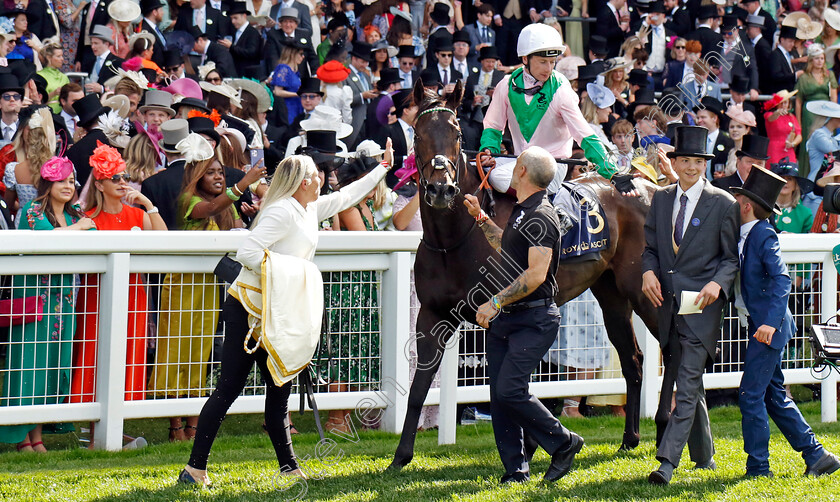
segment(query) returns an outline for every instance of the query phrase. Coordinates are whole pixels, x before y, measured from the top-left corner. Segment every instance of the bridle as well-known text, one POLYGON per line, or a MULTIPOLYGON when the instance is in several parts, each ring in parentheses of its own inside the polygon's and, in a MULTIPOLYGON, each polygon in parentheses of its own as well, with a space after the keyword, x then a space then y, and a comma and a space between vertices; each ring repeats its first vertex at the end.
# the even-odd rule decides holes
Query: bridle
MULTIPOLYGON (((462 150, 462 133, 459 125, 456 123, 458 138, 458 151, 457 155, 458 161, 458 165, 449 158, 443 155, 436 155, 427 162, 419 163, 417 170, 419 179, 419 183, 423 188, 426 195, 424 202, 430 206, 428 186, 429 182, 423 173, 425 168, 430 166, 435 170, 445 170, 448 180, 454 182, 456 197, 460 192, 460 171, 459 166, 465 163, 464 154, 462 150)), ((416 120, 423 116, 431 113, 440 112, 449 113, 457 117, 456 112, 448 107, 437 106, 423 111, 417 115, 416 120)))

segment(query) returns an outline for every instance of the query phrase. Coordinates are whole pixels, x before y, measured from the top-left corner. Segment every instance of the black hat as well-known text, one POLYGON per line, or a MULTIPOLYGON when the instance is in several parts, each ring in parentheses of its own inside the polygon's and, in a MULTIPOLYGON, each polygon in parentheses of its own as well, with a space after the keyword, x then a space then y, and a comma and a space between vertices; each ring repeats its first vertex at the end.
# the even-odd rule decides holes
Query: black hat
POLYGON ((246 2, 234 1, 231 5, 227 13, 228 15, 241 14, 250 14, 247 8, 246 2))
POLYGON ((597 55, 604 55, 608 54, 609 50, 608 43, 606 38, 599 35, 591 35, 589 42, 589 50, 597 55))
POLYGON ((181 106, 187 106, 191 107, 196 108, 206 113, 210 113, 210 110, 205 101, 197 98, 186 97, 170 106, 177 112, 181 106))
POLYGON ((220 140, 220 135, 215 130, 215 124, 210 118, 202 117, 192 117, 187 119, 189 126, 189 132, 200 134, 204 134, 210 137, 218 144, 220 140))
POLYGON ((456 42, 464 42, 472 46, 469 34, 464 30, 459 30, 454 33, 453 38, 453 44, 456 42))
POLYGON ((719 100, 713 97, 709 96, 704 96, 701 100, 698 106, 694 107, 694 111, 696 112, 700 110, 707 110, 717 115, 720 120, 724 112, 724 107, 723 103, 719 100))
POLYGON ((651 13, 666 13, 667 11, 663 0, 656 0, 648 4, 647 11, 651 13))
POLYGON ((17 77, 9 72, 0 73, 0 92, 12 91, 16 91, 23 95, 24 91, 17 77))
POLYGON ((321 81, 318 79, 313 77, 303 80, 297 92, 298 95, 307 94, 318 94, 323 97, 324 94, 321 89, 321 81))
POLYGON ((349 20, 346 15, 342 12, 335 12, 332 18, 327 24, 327 32, 332 32, 343 26, 349 28, 350 24, 349 20))
POLYGON ((752 169, 741 187, 730 187, 729 190, 734 193, 744 195, 767 211, 771 211, 777 214, 781 214, 781 211, 775 203, 782 189, 786 183, 785 179, 760 166, 753 165, 752 169))
POLYGON ((587 83, 595 81, 595 80, 601 72, 601 65, 588 64, 590 65, 582 65, 578 66, 578 88, 580 89, 587 83))
POLYGON ((304 51, 309 47, 310 47, 310 43, 306 37, 299 38, 286 38, 280 41, 283 46, 304 51))
POLYGON ((722 31, 727 31, 727 29, 732 29, 737 27, 738 16, 735 14, 725 14, 722 19, 722 23, 720 27, 722 31))
POLYGON ((649 106, 656 105, 657 101, 655 98, 655 93, 654 89, 646 87, 640 87, 636 92, 634 96, 634 102, 627 107, 627 115, 628 119, 633 120, 636 108, 640 106, 649 106))
POLYGON ((675 128, 675 146, 674 151, 667 153, 667 156, 672 159, 680 156, 687 157, 700 157, 706 159, 711 159, 715 156, 706 153, 706 144, 709 131, 705 127, 693 126, 679 126, 675 128))
POLYGON ((383 91, 390 85, 396 83, 402 82, 402 78, 400 77, 398 68, 383 68, 380 72, 380 80, 376 82, 376 86, 378 90, 383 91))
MULTIPOLYGON (((352 47, 350 51, 350 55, 364 60, 368 62, 372 62, 371 45, 365 42, 361 41, 355 41, 352 43, 352 47)), ((411 46, 413 52, 413 46, 411 46)))
POLYGON ((398 45, 398 52, 396 56, 398 58, 415 58, 415 50, 413 45, 398 45))
POLYGON ((425 87, 436 87, 440 85, 440 78, 437 69, 433 67, 430 67, 423 70, 420 74, 420 79, 425 87))
MULTIPOLYGON (((452 36, 441 37, 441 39, 435 47, 435 52, 448 51, 454 51, 454 44, 452 36)), ((435 5, 440 5, 439 3, 435 5)))
POLYGON ((439 3, 435 3, 433 9, 430 14, 430 18, 438 25, 443 26, 450 24, 449 6, 441 2, 437 2, 439 3))
MULTIPOLYGON (((72 106, 78 117, 78 124, 85 128, 98 119, 102 115, 107 114, 111 109, 102 105, 97 94, 89 94, 74 102, 72 106)), ((1 90, 11 90, 9 89, 0 89, 1 90)))
POLYGON ((797 31, 797 27, 793 26, 782 25, 779 34, 779 38, 784 38, 797 39, 796 33, 797 31))
POLYGON ((140 0, 139 4, 141 9, 141 14, 145 15, 156 9, 165 6, 160 0, 140 0))
POLYGON ((639 69, 633 69, 629 72, 627 82, 632 85, 637 85, 641 87, 647 87, 649 84, 648 78, 648 74, 645 70, 639 69))
POLYGON ((336 170, 336 174, 339 187, 342 187, 369 173, 380 164, 377 160, 367 156, 361 155, 357 158, 354 158, 346 162, 336 170))
POLYGON ((744 9, 739 7, 735 7, 732 12, 735 16, 745 24, 749 24, 748 21, 749 13, 748 11, 744 9))
POLYGON ((713 4, 709 4, 707 5, 702 5, 699 10, 697 18, 701 20, 720 17, 718 13, 717 5, 713 4))
POLYGON ((481 61, 485 59, 500 59, 497 50, 495 46, 483 46, 479 52, 478 61, 481 61))
MULTIPOLYGON (((412 89, 402 89, 392 94, 391 97, 394 104, 395 109, 397 118, 402 116, 402 111, 413 103, 412 93, 412 89)), ((425 82, 423 86, 427 86, 425 82)))
POLYGON ((799 176, 798 165, 795 161, 791 162, 787 156, 780 160, 778 164, 772 164, 771 169, 773 173, 783 177, 788 176, 795 178, 802 194, 808 193, 814 190, 815 183, 807 178, 799 176))
POLYGON ((769 159, 768 151, 769 143, 769 139, 765 137, 751 134, 743 136, 741 149, 736 151, 736 157, 746 156, 758 160, 765 160, 769 159))
POLYGON ((741 94, 745 94, 749 93, 750 89, 750 79, 742 75, 736 74, 732 76, 732 80, 730 84, 730 90, 741 94))
POLYGON ((334 130, 311 130, 306 131, 307 149, 311 149, 323 153, 334 154, 338 152, 336 133, 334 130))
POLYGON ((163 68, 167 68, 177 66, 184 64, 183 58, 178 50, 165 50, 163 53, 163 68))

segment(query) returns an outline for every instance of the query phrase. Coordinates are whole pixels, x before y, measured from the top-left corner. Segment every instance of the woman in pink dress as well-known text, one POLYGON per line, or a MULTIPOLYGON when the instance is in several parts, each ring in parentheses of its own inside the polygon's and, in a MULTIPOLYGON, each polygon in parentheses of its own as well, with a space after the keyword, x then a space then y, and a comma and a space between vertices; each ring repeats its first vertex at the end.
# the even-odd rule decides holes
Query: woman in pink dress
POLYGON ((769 157, 767 161, 768 165, 778 163, 785 157, 796 158, 795 150, 802 140, 801 126, 795 115, 790 113, 790 98, 795 95, 797 91, 790 92, 785 89, 775 94, 764 105, 764 116, 769 143, 768 152, 769 157))

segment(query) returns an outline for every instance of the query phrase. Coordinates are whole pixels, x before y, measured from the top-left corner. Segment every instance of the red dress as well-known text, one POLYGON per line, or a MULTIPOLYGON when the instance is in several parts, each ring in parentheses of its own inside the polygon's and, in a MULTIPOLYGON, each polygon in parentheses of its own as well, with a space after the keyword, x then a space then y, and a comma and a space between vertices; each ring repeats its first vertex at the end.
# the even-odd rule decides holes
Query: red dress
POLYGON ((797 156, 794 148, 789 149, 785 149, 785 142, 789 136, 792 128, 797 135, 801 134, 801 126, 795 115, 789 113, 785 115, 781 115, 774 121, 769 120, 774 112, 766 112, 764 115, 767 133, 769 140, 767 166, 780 162, 784 157, 788 157, 791 162, 796 162, 797 156))
MULTIPOLYGON (((77 326, 74 344, 70 402, 91 402, 95 400, 95 384, 96 378, 99 294, 99 274, 83 275, 76 308, 77 326)), ((128 316, 125 397, 127 401, 144 399, 146 386, 146 357, 147 297, 141 274, 129 274, 128 316)), ((125 205, 119 214, 110 214, 102 211, 93 219, 98 230, 130 230, 136 227, 142 230, 145 212, 138 208, 125 205)), ((87 216, 93 215, 93 210, 89 210, 87 216)))

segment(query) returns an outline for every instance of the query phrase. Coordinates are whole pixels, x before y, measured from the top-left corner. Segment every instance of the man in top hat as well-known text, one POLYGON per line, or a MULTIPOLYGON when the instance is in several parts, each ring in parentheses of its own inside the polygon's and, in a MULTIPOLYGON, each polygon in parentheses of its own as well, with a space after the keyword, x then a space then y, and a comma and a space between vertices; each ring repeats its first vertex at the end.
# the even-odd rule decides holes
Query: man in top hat
POLYGON ((301 134, 295 136, 291 138, 286 146, 286 157, 296 154, 301 147, 308 143, 304 143, 304 136, 309 137, 309 133, 313 131, 331 131, 333 139, 332 143, 337 149, 332 152, 338 151, 347 152, 347 146, 342 140, 348 137, 352 131, 351 126, 341 122, 341 112, 335 108, 325 105, 320 105, 313 110, 308 118, 300 122, 300 126, 301 134))
POLYGON ((472 74, 478 72, 477 63, 477 58, 471 55, 469 34, 462 30, 454 32, 453 39, 453 54, 452 67, 457 71, 461 73, 465 80, 472 74))
POLYGON ((759 74, 759 85, 762 86, 769 77, 769 64, 773 50, 772 44, 774 39, 768 39, 763 35, 764 23, 764 18, 761 16, 755 16, 748 13, 746 24, 745 33, 751 44, 755 53, 757 66, 759 74))
POLYGON ((187 137, 189 133, 189 126, 186 119, 177 118, 165 122, 161 127, 162 138, 160 142, 160 147, 166 158, 166 168, 143 181, 141 187, 141 193, 147 197, 159 209, 161 217, 166 224, 168 229, 175 230, 180 228, 177 219, 177 200, 183 181, 184 170, 186 162, 175 147, 179 141, 187 137))
POLYGON ((597 65, 598 73, 604 72, 606 65, 604 60, 608 57, 609 51, 608 43, 606 38, 602 36, 593 34, 590 38, 589 43, 588 59, 591 65, 597 65))
POLYGON ((260 64, 262 51, 262 39, 258 31, 248 21, 249 12, 245 2, 232 2, 231 8, 228 12, 234 31, 231 40, 225 39, 219 41, 220 45, 228 49, 233 57, 238 77, 245 76, 243 68, 260 64))
POLYGON ((415 53, 413 45, 399 45, 397 56, 400 79, 402 79, 401 86, 407 89, 413 87, 414 83, 419 76, 419 70, 415 67, 417 58, 415 57, 415 53))
POLYGON ((224 47, 219 43, 210 39, 206 34, 196 27, 193 27, 190 33, 193 35, 195 41, 193 45, 193 50, 189 55, 192 71, 192 76, 197 78, 198 67, 212 61, 215 65, 217 70, 223 78, 230 78, 236 76, 236 69, 234 60, 229 50, 224 47))
POLYGON ((790 91, 794 89, 796 81, 803 72, 803 70, 795 70, 793 62, 798 56, 794 48, 796 40, 796 27, 783 25, 780 30, 778 46, 771 54, 767 69, 768 82, 761 82, 764 86, 763 91, 769 94, 772 94, 784 89, 790 91))
POLYGON ((180 6, 174 29, 176 31, 185 31, 190 32, 193 27, 197 28, 201 33, 205 34, 210 41, 216 41, 227 36, 232 36, 230 24, 228 19, 222 16, 221 12, 207 3, 207 0, 191 0, 180 6))
POLYGON ((88 94, 83 98, 76 101, 72 106, 80 120, 76 127, 80 127, 87 131, 86 135, 67 150, 67 156, 73 163, 76 169, 76 178, 78 183, 83 186, 90 174, 91 170, 89 159, 97 145, 97 141, 106 144, 110 144, 108 139, 104 132, 97 127, 99 118, 109 112, 110 108, 101 105, 99 98, 96 94, 88 94))
POLYGON ((726 85, 731 85, 734 76, 746 77, 749 81, 751 92, 751 99, 757 99, 759 92, 759 78, 758 67, 760 63, 756 58, 752 44, 741 35, 741 31, 738 27, 738 17, 733 14, 724 15, 721 27, 721 33, 723 37, 724 46, 718 50, 724 62, 720 62, 721 72, 718 78, 719 82, 726 85))
POLYGON ((597 21, 591 29, 593 34, 599 35, 605 38, 608 50, 607 55, 608 59, 619 55, 620 48, 624 40, 630 32, 629 18, 622 19, 620 12, 626 5, 626 0, 610 0, 596 12, 597 17, 597 21))
POLYGON ((709 131, 707 136, 706 153, 713 156, 707 163, 706 177, 710 180, 723 176, 723 170, 728 159, 729 151, 734 147, 734 143, 727 133, 720 129, 721 118, 724 114, 724 106, 719 100, 706 95, 694 109, 697 120, 697 125, 704 127, 709 131))
MULTIPOLYGON (((366 71, 372 59, 372 55, 369 44, 361 41, 355 41, 350 52, 350 63, 349 68, 351 72, 345 83, 352 91, 353 95, 351 106, 353 132, 346 142, 353 149, 363 138, 368 109, 372 100, 379 96, 379 90, 373 86, 366 71)), ((407 47, 413 51, 413 46, 407 47)))
POLYGON ((90 43, 91 57, 82 61, 82 66, 81 71, 89 73, 88 83, 85 86, 87 92, 95 92, 100 94, 105 92, 104 83, 111 78, 118 75, 118 71, 124 60, 109 51, 113 45, 112 33, 110 29, 102 25, 94 26, 90 34, 90 43))
POLYGON ((657 310, 660 340, 666 359, 666 369, 676 373, 676 404, 659 444, 656 457, 662 465, 650 474, 648 481, 653 484, 668 484, 687 444, 696 468, 715 469, 714 450, 703 386, 703 373, 708 359, 714 355, 720 328, 721 314, 738 269, 738 205, 730 194, 713 186, 704 176, 707 161, 712 156, 706 153, 707 129, 694 126, 677 127, 674 151, 667 154, 679 179, 677 183, 655 192, 645 226, 645 248, 642 258, 642 291, 657 310), (701 311, 691 315, 681 315, 677 313, 682 307, 701 311))
POLYGON ((736 172, 729 176, 716 179, 711 183, 717 187, 728 191, 730 187, 740 187, 749 175, 754 165, 758 165, 763 168, 768 157, 769 138, 764 137, 753 134, 743 136, 741 149, 736 151, 737 162, 736 163, 736 172))
POLYGON ((290 33, 299 27, 305 32, 304 36, 312 37, 311 15, 309 7, 304 3, 297 0, 290 1, 279 1, 272 6, 270 10, 270 17, 276 21, 275 29, 290 33), (290 29, 288 26, 284 26, 284 21, 288 21, 292 19, 295 19, 295 27, 290 29), (294 14, 285 9, 293 9, 296 11, 294 14))
POLYGON ((428 38, 427 52, 426 53, 429 57, 427 62, 427 66, 432 66, 437 63, 437 58, 436 53, 440 44, 447 41, 451 42, 451 34, 445 29, 449 25, 450 19, 449 6, 445 4, 439 5, 436 3, 429 15, 431 23, 430 32, 428 38))
MULTIPOLYGON (((418 108, 411 96, 411 90, 400 90, 392 95, 397 121, 385 127, 386 137, 391 139, 394 151, 394 165, 386 177, 386 182, 392 189, 399 180, 393 173, 401 167, 405 158, 414 146, 414 126, 418 108)), ((409 198, 414 193, 408 193, 409 198)))
POLYGON ((777 233, 768 219, 772 212, 781 213, 775 203, 786 180, 760 167, 754 167, 742 187, 731 187, 740 208, 741 227, 739 245, 740 267, 740 287, 736 289, 736 303, 743 324, 747 324, 749 335, 739 393, 744 449, 748 456, 746 463, 746 475, 752 477, 761 476, 772 477, 769 461, 769 446, 770 436, 769 415, 792 447, 801 454, 806 464, 805 476, 818 476, 832 473, 840 469, 840 461, 821 445, 791 398, 786 395, 781 364, 783 349, 798 330, 787 304, 791 288, 791 279, 782 257, 777 233))
POLYGON ((777 23, 773 16, 762 8, 759 0, 741 0, 740 6, 750 15, 762 17, 764 21, 763 24, 763 36, 772 41, 774 38, 777 23))
POLYGON ((454 47, 451 38, 447 38, 440 41, 437 45, 435 54, 437 62, 435 67, 438 72, 444 95, 451 93, 454 89, 456 81, 463 80, 465 76, 453 68, 452 63, 454 52, 454 47))
POLYGON ((184 60, 179 50, 175 49, 173 50, 165 50, 163 53, 163 64, 161 68, 172 81, 186 77, 184 60))
POLYGON ((89 72, 89 68, 92 67, 95 57, 91 51, 91 40, 90 36, 95 26, 105 26, 109 23, 110 19, 107 8, 111 0, 93 0, 85 5, 79 14, 79 19, 81 19, 80 30, 80 34, 78 40, 78 49, 76 53, 75 66, 75 70, 89 72))
MULTIPOLYGON (((322 102, 324 94, 321 88, 321 81, 316 78, 304 80, 297 92, 301 99, 303 112, 298 115, 284 132, 281 138, 283 148, 292 137, 300 135, 301 131, 301 122, 310 118, 312 113, 322 102)), ((354 129, 354 134, 358 135, 354 129)))
MULTIPOLYGON (((298 10, 293 7, 283 7, 279 12, 279 29, 267 30, 265 46, 265 58, 266 68, 272 71, 277 65, 284 47, 288 45, 299 47, 304 51, 305 59, 307 63, 301 71, 301 76, 314 76, 319 64, 319 60, 311 40, 311 32, 299 26, 298 10)), ((272 7, 272 13, 276 7, 284 3, 279 2, 272 7)), ((308 7, 302 6, 304 8, 308 11, 308 7)), ((295 0, 295 4, 300 3, 295 0)))
POLYGON ((142 117, 147 130, 152 131, 157 131, 163 123, 175 116, 175 110, 171 108, 172 96, 169 92, 153 89, 149 89, 144 94, 144 104, 138 108, 138 115, 142 117))
MULTIPOLYGON (((701 53, 701 57, 705 59, 708 52, 716 52, 720 50, 720 45, 723 39, 721 34, 715 31, 712 25, 719 17, 716 4, 709 4, 700 6, 698 15, 699 23, 698 28, 690 33, 686 36, 687 40, 695 40, 700 42, 702 46, 701 53)), ((676 82, 669 82, 669 85, 676 85, 676 82)))
POLYGON ((691 16, 685 5, 679 0, 664 0, 664 4, 666 8, 666 17, 665 28, 673 32, 680 37, 684 37, 690 32, 693 25, 691 16))
POLYGON ((665 135, 669 140, 669 144, 674 144, 676 128, 683 125, 688 125, 685 114, 686 109, 682 99, 682 93, 677 87, 665 87, 657 105, 663 113, 667 120, 667 125, 665 135))
POLYGON ((16 76, 11 73, 0 73, 0 139, 2 142, 1 146, 5 145, 11 142, 18 128, 18 115, 21 109, 24 91, 16 76), (9 99, 3 99, 2 96, 6 96, 9 99))
POLYGON ((505 73, 496 69, 496 65, 499 60, 495 46, 486 46, 481 49, 478 60, 480 65, 478 72, 470 75, 468 79, 468 85, 474 89, 474 106, 478 107, 482 109, 488 106, 494 90, 504 77, 505 73))
POLYGON ((152 57, 152 61, 162 68, 167 65, 164 59, 164 52, 167 48, 165 38, 158 26, 163 20, 163 12, 165 5, 161 0, 141 0, 140 5, 143 18, 140 29, 141 32, 145 31, 154 35, 155 39, 154 47, 152 57))

